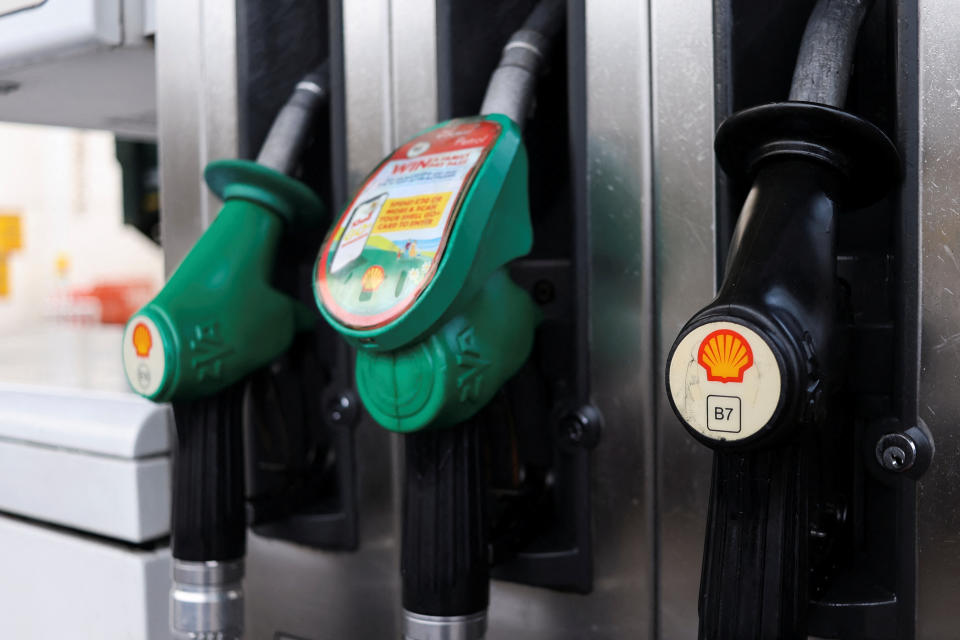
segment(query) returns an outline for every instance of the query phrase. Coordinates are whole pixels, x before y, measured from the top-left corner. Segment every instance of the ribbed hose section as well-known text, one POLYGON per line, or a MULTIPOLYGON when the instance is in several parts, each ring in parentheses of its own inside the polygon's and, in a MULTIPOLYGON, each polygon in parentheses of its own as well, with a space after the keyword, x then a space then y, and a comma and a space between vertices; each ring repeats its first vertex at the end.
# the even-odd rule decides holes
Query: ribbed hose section
POLYGON ((808 498, 807 454, 802 443, 783 448, 746 453, 715 453, 701 586, 700 611, 700 640, 797 640, 806 638, 806 614, 808 603, 808 498))
POLYGON ((173 403, 176 431, 176 445, 173 454, 172 556, 178 560, 195 561, 224 561, 240 559, 245 555, 245 527, 243 438, 241 422, 243 383, 238 383, 211 397, 173 403))
POLYGON ((484 500, 485 485, 482 473, 480 433, 477 425, 471 421, 448 429, 428 430, 405 435, 406 474, 401 565, 404 610, 428 616, 464 616, 486 610, 489 597, 489 569, 487 531, 484 500))

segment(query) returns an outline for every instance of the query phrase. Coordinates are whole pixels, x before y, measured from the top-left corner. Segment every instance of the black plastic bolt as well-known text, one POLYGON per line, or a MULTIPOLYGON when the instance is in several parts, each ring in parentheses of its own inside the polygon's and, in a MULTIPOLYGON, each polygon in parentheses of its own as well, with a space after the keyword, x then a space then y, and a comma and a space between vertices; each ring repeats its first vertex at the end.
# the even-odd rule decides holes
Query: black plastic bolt
POLYGON ((533 289, 533 297, 538 304, 546 304, 553 301, 555 298, 555 288, 552 282, 548 280, 543 279, 535 282, 533 289))
POLYGON ((602 420, 597 409, 589 405, 585 405, 563 415, 559 421, 560 434, 567 444, 580 448, 593 449, 599 442, 602 429, 602 420))
POLYGON ((351 392, 341 392, 330 395, 325 405, 327 417, 330 424, 336 426, 350 425, 356 420, 357 414, 357 402, 351 392))

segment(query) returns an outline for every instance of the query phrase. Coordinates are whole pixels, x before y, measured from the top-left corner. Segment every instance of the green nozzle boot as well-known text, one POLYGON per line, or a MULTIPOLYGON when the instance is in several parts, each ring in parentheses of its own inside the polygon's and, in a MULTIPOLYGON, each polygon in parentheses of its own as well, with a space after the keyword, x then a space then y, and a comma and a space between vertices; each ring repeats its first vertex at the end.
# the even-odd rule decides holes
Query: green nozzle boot
POLYGON ((228 160, 211 163, 204 172, 209 187, 224 200, 224 207, 156 297, 128 320, 123 339, 123 360, 125 373, 132 388, 141 395, 157 401, 192 399, 217 393, 287 350, 298 327, 311 314, 303 305, 270 286, 276 250, 286 225, 315 226, 323 221, 323 206, 315 194, 300 182, 254 162, 228 160))

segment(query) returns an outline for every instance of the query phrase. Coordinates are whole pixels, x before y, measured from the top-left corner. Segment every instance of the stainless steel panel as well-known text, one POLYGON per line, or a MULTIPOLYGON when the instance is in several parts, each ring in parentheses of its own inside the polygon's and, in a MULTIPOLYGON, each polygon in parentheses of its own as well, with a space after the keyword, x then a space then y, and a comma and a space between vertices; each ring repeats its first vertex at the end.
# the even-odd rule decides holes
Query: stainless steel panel
POLYGON ((436 4, 430 0, 359 0, 343 3, 343 27, 346 107, 348 181, 350 190, 355 189, 382 158, 400 143, 422 129, 435 123, 437 116, 436 46, 436 4))
POLYGON ((711 0, 652 0, 653 172, 656 299, 656 357, 653 369, 656 393, 656 433, 658 542, 659 638, 678 640, 697 637, 697 598, 712 456, 709 450, 693 441, 683 430, 668 405, 663 379, 666 355, 681 326, 715 293, 715 195, 713 143, 714 123, 713 15, 711 0))
MULTIPOLYGON (((308 548, 251 535, 248 540, 246 592, 247 614, 247 637, 254 640, 288 637, 305 640, 384 639, 399 638, 399 579, 395 540, 389 508, 383 509, 384 501, 365 494, 362 505, 360 550, 354 553, 319 552, 308 548)), ((384 485, 383 476, 390 472, 387 468, 367 469, 367 475, 377 474, 384 485)), ((374 425, 360 425, 361 429, 373 431, 374 425)))
POLYGON ((391 84, 393 111, 392 149, 421 130, 437 122, 437 71, 436 0, 391 0, 391 84))
POLYGON ((586 45, 588 203, 590 239, 589 287, 590 343, 589 368, 591 400, 603 413, 606 425, 601 443, 592 454, 595 580, 593 593, 578 601, 545 592, 511 592, 529 610, 552 606, 552 614, 528 625, 545 638, 655 638, 655 541, 653 521, 655 375, 652 217, 651 170, 650 3, 627 0, 589 0, 585 3, 586 45))
POLYGON ((919 14, 920 148, 919 152, 921 239, 921 349, 919 414, 933 432, 937 450, 933 465, 919 486, 918 538, 919 547, 917 639, 938 640, 957 637, 957 607, 960 590, 960 397, 957 391, 960 380, 960 145, 960 111, 956 108, 960 87, 960 16, 955 3, 942 0, 921 0, 918 4, 919 14))
POLYGON ((162 207, 161 232, 167 274, 171 273, 218 211, 220 203, 206 188, 202 180, 202 169, 210 160, 237 156, 236 7, 232 0, 214 0, 199 2, 192 0, 166 0, 157 4, 157 65, 158 137, 162 207))
POLYGON ((393 117, 391 107, 391 91, 390 0, 353 0, 342 2, 344 81, 347 141, 347 169, 348 191, 355 190, 371 170, 392 148, 393 117))
MULTIPOLYGON (((355 553, 321 551, 250 535, 247 565, 247 626, 250 639, 291 638, 314 640, 353 638, 400 638, 400 621, 398 537, 400 484, 395 480, 398 448, 395 437, 365 418, 356 428, 356 454, 359 509, 359 548, 355 553)), ((346 122, 347 189, 350 194, 393 146, 395 126, 391 87, 390 0, 352 0, 341 2, 346 122)), ((412 39, 422 34, 410 33, 412 39)))

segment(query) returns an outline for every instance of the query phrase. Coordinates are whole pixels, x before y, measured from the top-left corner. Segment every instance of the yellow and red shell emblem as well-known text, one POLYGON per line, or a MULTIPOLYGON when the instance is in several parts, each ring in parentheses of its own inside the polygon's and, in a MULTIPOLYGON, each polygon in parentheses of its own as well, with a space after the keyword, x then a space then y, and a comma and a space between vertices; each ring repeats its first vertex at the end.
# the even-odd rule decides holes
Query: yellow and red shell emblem
POLYGON ((134 328, 132 336, 132 340, 136 353, 137 357, 148 357, 152 346, 152 338, 148 327, 142 322, 137 324, 134 328))
POLYGON ((382 284, 385 278, 385 272, 382 266, 377 265, 373 265, 366 270, 362 277, 361 284, 363 292, 373 292, 382 284))
POLYGON ((720 329, 707 335, 700 344, 697 361, 707 371, 707 379, 711 381, 743 383, 744 372, 753 365, 753 355, 751 347, 745 338, 735 331, 727 329, 720 329))

